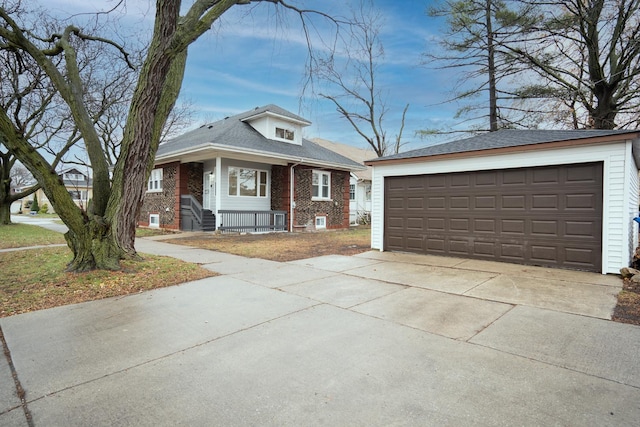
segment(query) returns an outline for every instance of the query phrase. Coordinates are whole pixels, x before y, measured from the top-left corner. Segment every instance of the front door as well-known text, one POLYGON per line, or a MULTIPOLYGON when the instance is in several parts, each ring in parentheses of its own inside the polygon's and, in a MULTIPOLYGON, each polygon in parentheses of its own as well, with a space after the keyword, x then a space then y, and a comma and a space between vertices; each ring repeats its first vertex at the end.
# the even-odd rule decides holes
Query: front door
POLYGON ((204 174, 203 202, 203 208, 212 210, 215 204, 215 171, 206 171, 204 174))

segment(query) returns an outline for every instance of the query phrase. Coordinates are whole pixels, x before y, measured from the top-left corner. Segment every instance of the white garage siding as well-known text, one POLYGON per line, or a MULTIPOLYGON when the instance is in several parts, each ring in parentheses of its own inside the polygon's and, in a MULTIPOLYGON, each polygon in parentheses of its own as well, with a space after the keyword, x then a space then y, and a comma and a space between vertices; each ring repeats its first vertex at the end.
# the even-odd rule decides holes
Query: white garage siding
POLYGON ((640 189, 639 182, 638 167, 631 152, 632 148, 632 143, 627 143, 626 170, 627 178, 626 182, 627 186, 625 191, 628 211, 627 229, 627 233, 629 245, 628 249, 629 253, 629 257, 628 264, 630 264, 636 247, 638 246, 639 233, 638 224, 632 219, 639 215, 639 208, 640 198, 639 193, 640 189))
POLYGON ((372 248, 383 250, 384 216, 384 178, 390 176, 402 176, 528 167, 593 162, 603 161, 604 165, 603 175, 603 206, 602 267, 603 273, 618 273, 621 267, 629 265, 637 240, 637 227, 631 223, 634 216, 638 215, 638 169, 632 156, 630 140, 617 143, 598 144, 576 147, 569 147, 514 153, 439 160, 431 160, 417 159, 415 163, 408 163, 393 164, 373 163, 372 232, 372 248))

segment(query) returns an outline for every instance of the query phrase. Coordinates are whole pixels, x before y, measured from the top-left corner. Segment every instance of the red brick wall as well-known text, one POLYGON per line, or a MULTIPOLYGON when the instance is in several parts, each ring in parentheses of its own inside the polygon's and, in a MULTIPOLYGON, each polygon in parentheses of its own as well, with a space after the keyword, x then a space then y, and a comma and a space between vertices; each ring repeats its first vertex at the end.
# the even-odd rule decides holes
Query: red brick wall
POLYGON ((176 162, 156 166, 156 168, 163 168, 163 187, 162 192, 146 192, 138 219, 138 224, 142 226, 149 226, 149 214, 158 214, 160 219, 160 225, 162 228, 175 229, 179 229, 179 200, 176 205, 175 195, 180 181, 180 164, 176 162))
POLYGON ((312 174, 313 168, 304 166, 297 166, 295 169, 295 198, 296 206, 294 212, 294 226, 304 227, 306 229, 315 229, 315 216, 327 216, 327 229, 340 229, 349 227, 349 172, 333 170, 330 170, 331 174, 331 201, 316 201, 312 200, 312 174))

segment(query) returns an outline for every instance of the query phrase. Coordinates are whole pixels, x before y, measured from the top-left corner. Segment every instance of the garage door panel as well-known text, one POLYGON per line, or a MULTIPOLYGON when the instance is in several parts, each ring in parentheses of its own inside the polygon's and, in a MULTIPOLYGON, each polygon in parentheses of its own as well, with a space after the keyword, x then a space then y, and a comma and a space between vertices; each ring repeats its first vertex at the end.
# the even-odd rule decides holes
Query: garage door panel
POLYGON ((486 242, 476 241, 473 245, 473 251, 474 255, 479 256, 490 256, 494 258, 496 254, 496 246, 495 242, 486 242))
POLYGON ((522 262, 525 258, 525 248, 523 244, 500 244, 500 253, 502 257, 509 260, 513 262, 522 262))
POLYGON ((502 219, 501 221, 502 233, 514 235, 524 236, 526 231, 526 221, 523 219, 502 219))
POLYGON ((450 200, 450 204, 449 208, 453 210, 456 209, 461 209, 468 210, 470 206, 470 200, 469 196, 451 196, 449 200, 450 200))
POLYGON ((486 187, 490 186, 494 187, 498 185, 497 171, 487 171, 483 172, 477 172, 475 175, 475 187, 486 187))
POLYGON ((502 209, 507 209, 511 210, 524 211, 526 208, 526 197, 523 195, 504 195, 501 197, 502 205, 502 209))
POLYGON ((555 246, 535 245, 531 245, 531 260, 541 262, 555 262, 558 258, 558 251, 555 246))
POLYGON ((387 204, 387 208, 390 210, 395 210, 404 211, 405 209, 405 199, 401 197, 393 197, 388 200, 387 204))
POLYGON ((403 182, 407 177, 385 178, 385 249, 500 260, 527 264, 574 268, 595 271, 601 271, 602 235, 602 163, 588 164, 416 176, 410 177, 412 190, 403 182))
POLYGON ((423 218, 419 217, 421 218, 407 218, 406 222, 406 226, 407 230, 412 230, 421 234, 424 228, 423 219, 423 218))
POLYGON ((441 218, 429 217, 427 219, 427 232, 433 232, 444 231, 446 228, 446 222, 445 218, 441 218))
POLYGON ((445 253, 445 242, 444 238, 440 237, 427 237, 425 242, 426 250, 430 253, 435 253, 440 254, 445 253))
POLYGON ((532 170, 532 185, 545 184, 559 184, 559 168, 536 168, 532 170))
POLYGON ((454 232, 463 232, 467 233, 471 231, 470 226, 470 220, 467 218, 451 218, 449 222, 449 229, 454 232))
POLYGON ((565 221, 565 236, 568 237, 594 239, 594 234, 599 231, 600 227, 597 219, 589 221, 585 220, 578 221, 570 220, 565 221))
POLYGON ((448 246, 448 252, 452 254, 459 255, 470 255, 469 246, 469 241, 465 239, 450 238, 447 245, 444 247, 448 246))
POLYGON ((496 223, 496 219, 475 219, 473 228, 474 232, 481 233, 488 233, 495 234, 497 230, 496 223))
POLYGON ((554 220, 531 220, 531 235, 534 236, 546 237, 558 235, 558 221, 554 220))
POLYGON ((487 209, 491 210, 495 210, 497 206, 496 202, 497 196, 493 195, 483 195, 474 197, 474 205, 475 209, 481 210, 485 210, 487 209))
POLYGON ((517 169, 507 170, 503 171, 502 178, 502 182, 503 186, 518 186, 526 184, 527 175, 525 170, 517 169))
POLYGON ((557 194, 534 194, 532 197, 532 204, 531 209, 535 210, 538 209, 543 209, 548 210, 550 209, 555 210, 559 210, 559 198, 557 194))
POLYGON ((469 188, 471 184, 470 177, 469 175, 457 174, 459 175, 452 175, 451 178, 451 184, 450 184, 452 188, 469 188))
POLYGON ((594 249, 582 248, 565 248, 565 261, 572 264, 577 265, 587 266, 590 264, 594 254, 594 249))
POLYGON ((597 197, 593 194, 565 194, 565 205, 567 210, 576 209, 582 211, 588 209, 594 211, 598 210, 597 206, 597 197))
POLYGON ((572 167, 567 169, 566 183, 597 184, 598 168, 598 164, 588 164, 584 165, 575 165, 572 167))
POLYGON ((436 197, 434 196, 427 196, 426 199, 426 209, 432 210, 439 209, 444 210, 446 207, 446 198, 443 196, 436 197))

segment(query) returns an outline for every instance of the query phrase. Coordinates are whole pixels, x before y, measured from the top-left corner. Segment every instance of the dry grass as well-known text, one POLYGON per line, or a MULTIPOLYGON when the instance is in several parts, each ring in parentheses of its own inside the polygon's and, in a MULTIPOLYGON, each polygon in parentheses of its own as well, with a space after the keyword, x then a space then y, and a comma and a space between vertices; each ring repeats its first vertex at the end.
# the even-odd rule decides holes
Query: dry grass
POLYGON ((66 265, 72 258, 69 248, 63 247, 32 249, 0 254, 0 267, 4 275, 0 283, 0 317, 7 316, 64 305, 116 296, 120 296, 173 285, 216 275, 198 265, 184 262, 172 258, 146 255, 144 261, 121 261, 123 269, 119 272, 105 271, 95 271, 83 273, 69 273, 64 271, 66 265))
POLYGON ((200 234, 189 237, 167 239, 168 242, 239 255, 252 258, 259 258, 283 262, 333 254, 352 255, 370 250, 370 229, 363 228, 335 231, 296 233, 273 233, 240 235, 200 234))

